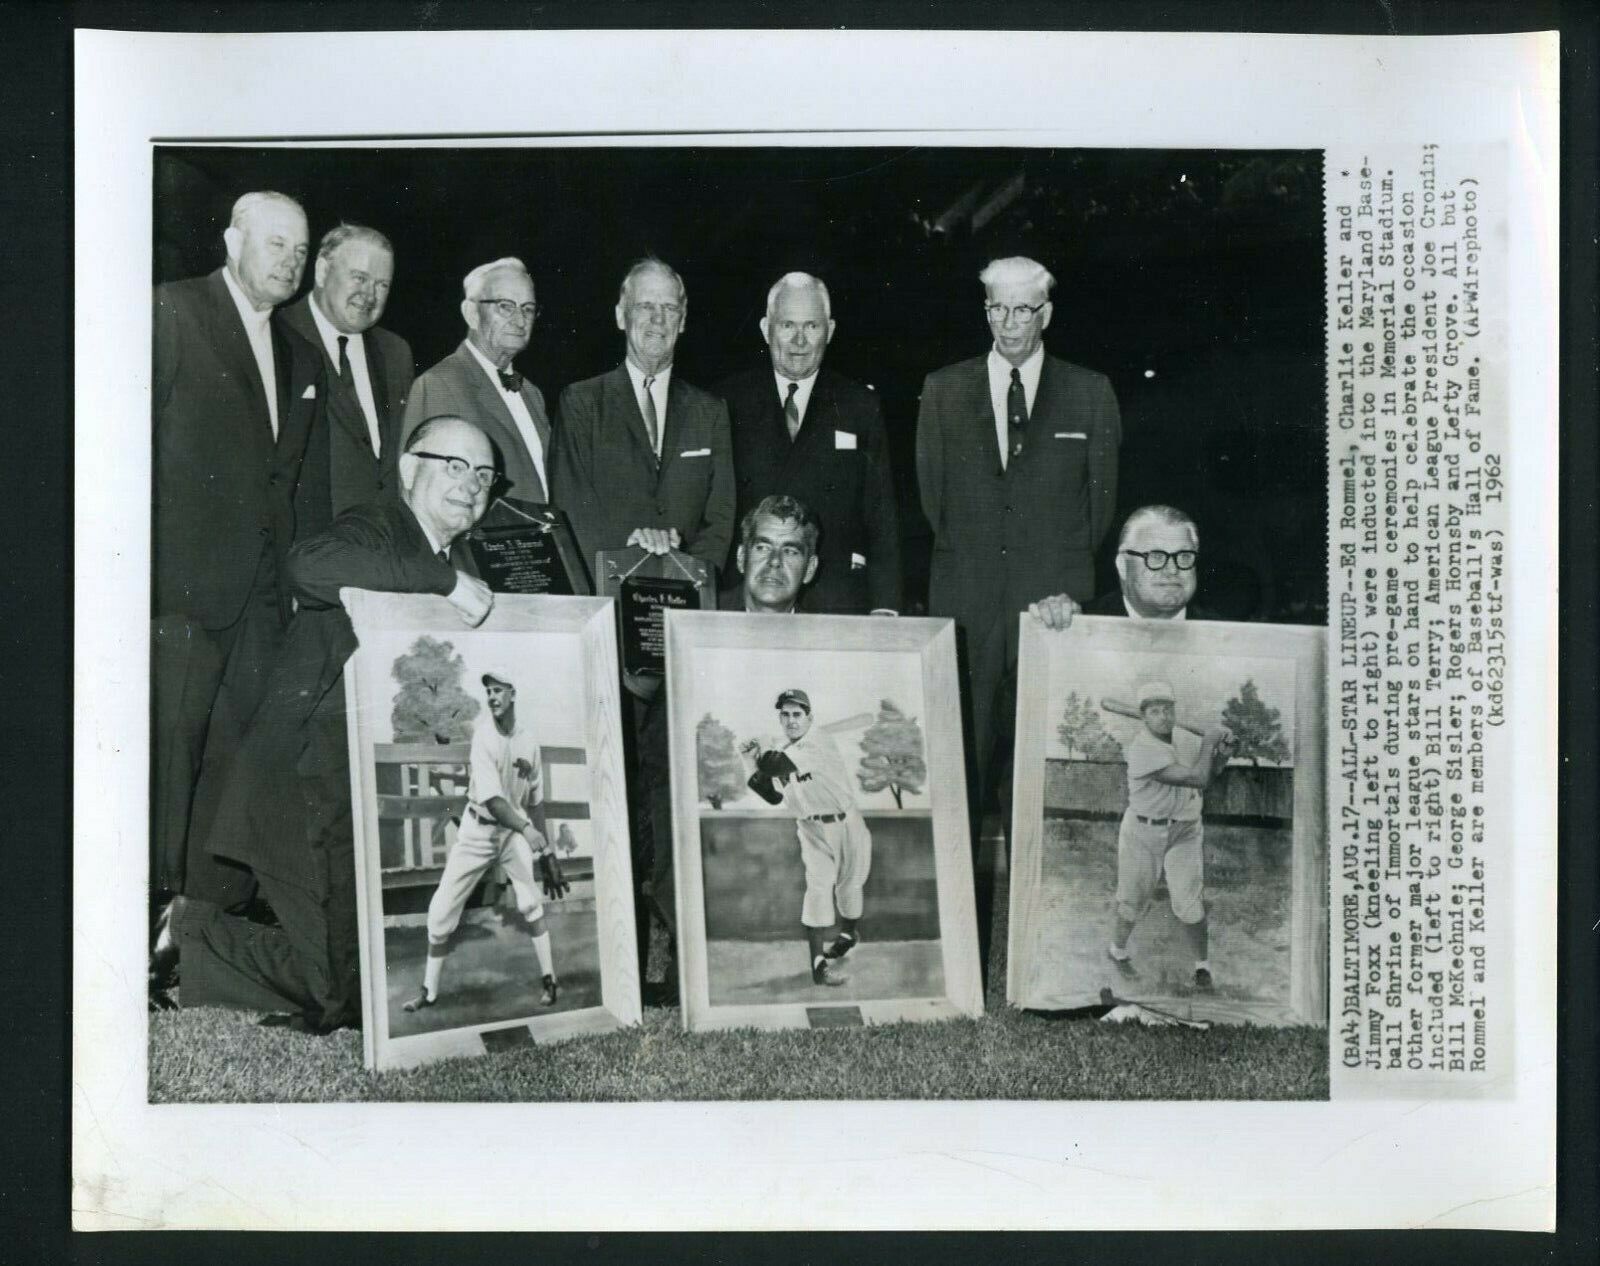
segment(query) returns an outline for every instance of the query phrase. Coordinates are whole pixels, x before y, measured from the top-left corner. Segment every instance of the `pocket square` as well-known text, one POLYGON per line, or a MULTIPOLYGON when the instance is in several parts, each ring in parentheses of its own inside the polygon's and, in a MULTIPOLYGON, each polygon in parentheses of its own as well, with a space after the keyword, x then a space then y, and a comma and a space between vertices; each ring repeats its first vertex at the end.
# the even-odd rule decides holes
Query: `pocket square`
POLYGON ((857 450, 857 437, 854 433, 843 431, 835 431, 835 446, 837 450, 857 450))
POLYGON ((316 388, 314 383, 306 387, 302 395, 301 399, 311 399, 316 397, 316 388))
POLYGON ((852 552, 851 557, 851 566, 852 570, 863 569, 867 566, 867 559, 861 554, 852 552))
POLYGON ((709 456, 711 451, 708 447, 699 449, 682 451, 679 457, 686 458, 709 456))
POLYGON ((1084 432, 1055 432, 1054 437, 1058 439, 1073 439, 1086 440, 1088 436, 1084 432))

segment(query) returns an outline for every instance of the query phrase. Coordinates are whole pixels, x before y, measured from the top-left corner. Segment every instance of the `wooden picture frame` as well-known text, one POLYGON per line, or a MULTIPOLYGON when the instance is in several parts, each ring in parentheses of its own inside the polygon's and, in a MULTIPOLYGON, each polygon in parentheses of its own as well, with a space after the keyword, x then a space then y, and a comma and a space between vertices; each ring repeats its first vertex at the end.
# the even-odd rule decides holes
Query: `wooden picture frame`
MULTIPOLYGON (((1328 864, 1326 798, 1326 631, 1318 627, 1078 616, 1067 630, 1051 631, 1026 614, 1021 619, 1015 755, 1007 993, 1011 1005, 1038 1010, 1067 1010, 1115 999, 1142 1002, 1184 1018, 1223 1022, 1328 1025, 1328 864), (1227 716, 1247 718, 1255 757, 1236 756, 1203 793, 1204 899, 1213 979, 1209 990, 1197 984, 1168 888, 1158 887, 1126 946, 1138 976, 1129 976, 1109 955, 1115 921, 1133 908, 1117 902, 1119 843, 1130 793, 1120 745, 1145 727, 1135 705, 1133 718, 1120 714, 1121 703, 1135 703, 1138 684, 1158 679, 1173 688, 1178 722, 1202 729, 1227 716), (1269 748, 1288 759, 1260 755, 1269 748)), ((1200 742, 1175 730, 1173 741, 1182 760, 1200 742)))
POLYGON ((641 1019, 620 719, 615 622, 608 599, 500 595, 483 625, 469 630, 443 597, 340 591, 360 644, 345 669, 361 964, 364 1054, 367 1068, 385 1069, 616 1029, 641 1019), (540 973, 518 904, 492 900, 507 878, 496 864, 479 881, 450 943, 438 1003, 411 1015, 402 1002, 420 992, 428 939, 425 915, 467 806, 471 724, 484 717, 481 672, 488 667, 517 676, 517 725, 530 724, 537 738, 547 833, 573 889, 564 899, 542 901, 561 994, 549 1011, 539 1005, 540 973), (436 712, 419 717, 404 692, 416 681, 436 712), (419 726, 434 731, 418 742, 411 733, 419 726))
MULTIPOLYGON (((980 1016, 982 1003, 954 630, 951 620, 671 611, 665 617, 680 992, 685 1029, 825 1027, 980 1016), (842 987, 814 985, 802 909, 813 909, 817 885, 808 886, 794 809, 786 807, 723 808, 723 800, 743 799, 743 774, 728 763, 733 741, 776 729, 776 697, 793 686, 806 690, 819 726, 835 735, 862 823, 872 837, 870 870, 861 884, 860 942, 841 963, 852 979, 842 987), (902 745, 893 782, 859 741, 876 732, 902 745), (716 780, 702 784, 701 731, 706 735, 708 765, 716 780)), ((840 909, 851 898, 837 888, 840 909)))

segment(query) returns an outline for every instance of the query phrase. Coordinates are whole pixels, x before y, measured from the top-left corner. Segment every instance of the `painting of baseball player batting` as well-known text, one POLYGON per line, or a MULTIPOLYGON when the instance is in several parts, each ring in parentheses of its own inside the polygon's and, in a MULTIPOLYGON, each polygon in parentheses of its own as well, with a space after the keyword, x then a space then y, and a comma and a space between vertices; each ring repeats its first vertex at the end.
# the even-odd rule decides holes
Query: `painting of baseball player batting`
POLYGON ((958 703, 954 694, 952 642, 942 621, 672 612, 669 618, 669 691, 682 998, 689 1027, 843 1025, 977 1013, 976 943, 966 846, 958 703))
POLYGON ((1016 1005, 1049 1011, 1138 1003, 1148 1014, 1209 1023, 1326 1024, 1326 889, 1322 629, 1082 617, 1063 631, 1024 621, 1019 699, 1008 996, 1016 1005))
POLYGON ((361 643, 351 695, 353 770, 359 770, 356 811, 362 902, 364 1010, 374 1066, 383 1067, 594 1031, 638 1018, 638 1003, 612 1014, 619 986, 606 980, 622 966, 615 910, 631 906, 628 888, 614 889, 619 864, 625 879, 628 852, 620 769, 596 768, 617 760, 614 676, 597 681, 603 638, 596 626, 608 604, 592 599, 499 597, 482 628, 427 622, 426 598, 387 598, 376 615, 360 594, 351 614, 361 643))

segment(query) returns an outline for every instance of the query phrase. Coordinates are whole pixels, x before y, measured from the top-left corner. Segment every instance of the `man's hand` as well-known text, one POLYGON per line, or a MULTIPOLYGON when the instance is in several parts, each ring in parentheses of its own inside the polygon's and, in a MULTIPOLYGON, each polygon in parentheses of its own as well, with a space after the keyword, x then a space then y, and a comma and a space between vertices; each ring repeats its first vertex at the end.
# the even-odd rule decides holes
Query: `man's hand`
POLYGON ((456 584, 447 599, 456 609, 461 620, 470 627, 476 627, 484 621, 492 608, 494 595, 487 585, 479 579, 458 571, 456 584))
POLYGON ((1069 595, 1063 593, 1047 597, 1031 604, 1028 609, 1030 615, 1050 629, 1060 631, 1069 627, 1073 618, 1081 609, 1078 603, 1069 595))
POLYGON ((756 761, 761 752, 761 745, 754 739, 749 739, 739 745, 738 750, 741 756, 752 762, 756 761))
POLYGON ((665 555, 680 545, 681 538, 677 529, 646 528, 635 529, 626 540, 626 546, 637 546, 656 556, 665 555))
POLYGON ((545 852, 538 857, 536 865, 539 880, 546 896, 553 900, 561 900, 570 890, 570 883, 564 880, 559 863, 553 852, 545 852))
POLYGON ((532 851, 536 856, 549 850, 549 846, 545 837, 530 821, 524 826, 520 832, 532 851))

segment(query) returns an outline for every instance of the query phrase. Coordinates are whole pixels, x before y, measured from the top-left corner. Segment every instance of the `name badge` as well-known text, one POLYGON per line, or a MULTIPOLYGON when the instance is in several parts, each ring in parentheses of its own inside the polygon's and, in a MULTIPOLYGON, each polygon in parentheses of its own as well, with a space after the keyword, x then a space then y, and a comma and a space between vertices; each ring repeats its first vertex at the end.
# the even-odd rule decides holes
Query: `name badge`
POLYGON ((836 450, 857 450, 857 438, 854 433, 835 430, 835 444, 836 450))
POLYGON ((1069 439, 1086 440, 1088 436, 1084 432, 1056 432, 1053 436, 1058 439, 1069 439))
POLYGON ((701 448, 701 449, 681 451, 680 457, 685 458, 691 458, 709 456, 711 451, 709 448, 701 448))

